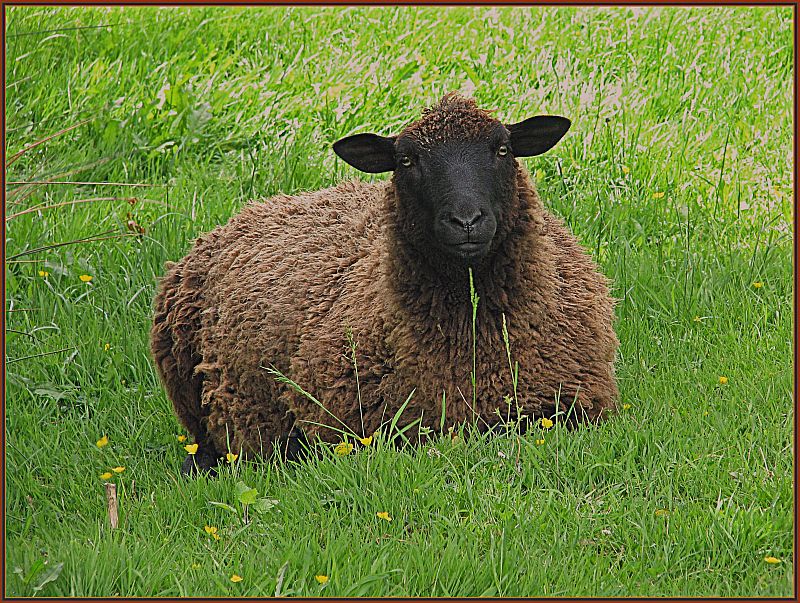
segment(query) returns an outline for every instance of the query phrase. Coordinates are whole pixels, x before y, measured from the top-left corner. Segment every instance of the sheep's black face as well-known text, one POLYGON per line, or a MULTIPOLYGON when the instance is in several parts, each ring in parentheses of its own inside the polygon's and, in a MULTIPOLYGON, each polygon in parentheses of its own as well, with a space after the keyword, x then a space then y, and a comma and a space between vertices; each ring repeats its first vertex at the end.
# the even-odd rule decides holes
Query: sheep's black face
POLYGON ((474 101, 450 94, 394 138, 372 134, 360 134, 336 141, 333 151, 356 169, 372 173, 394 171, 394 181, 398 202, 398 227, 409 242, 422 252, 436 259, 444 257, 470 265, 475 264, 491 252, 496 234, 514 200, 516 189, 517 157, 537 155, 546 151, 558 142, 571 125, 568 119, 555 116, 537 116, 507 127, 475 105, 474 101))
POLYGON ((498 122, 492 129, 474 140, 446 139, 436 144, 428 145, 412 136, 399 136, 395 144, 395 185, 399 201, 418 227, 420 243, 429 253, 442 254, 467 263, 474 263, 489 254, 498 225, 516 190, 516 163, 510 151, 510 133, 498 122))

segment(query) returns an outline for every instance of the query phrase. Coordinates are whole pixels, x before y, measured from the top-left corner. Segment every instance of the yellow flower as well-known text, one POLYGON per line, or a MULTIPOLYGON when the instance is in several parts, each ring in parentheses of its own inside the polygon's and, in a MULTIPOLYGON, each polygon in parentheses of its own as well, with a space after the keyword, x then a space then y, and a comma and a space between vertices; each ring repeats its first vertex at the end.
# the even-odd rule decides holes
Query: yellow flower
POLYGON ((91 275, 82 274, 84 275, 80 275, 79 278, 82 282, 87 283, 91 282, 93 278, 91 275))
POLYGON ((44 278, 48 277, 50 273, 47 271, 39 270, 38 273, 39 276, 43 278, 44 278))
POLYGON ((541 421, 541 426, 546 429, 549 429, 553 427, 554 423, 551 419, 546 418, 542 418, 541 421))
POLYGON ((665 509, 657 509, 655 512, 655 516, 660 517, 664 517, 669 515, 669 511, 665 509))
POLYGON ((388 512, 377 512, 377 517, 388 522, 389 522, 393 521, 388 512))
POLYGON ((363 438, 359 438, 360 443, 364 446, 368 446, 372 443, 373 437, 373 436, 363 438))
POLYGON ((124 466, 118 466, 114 468, 111 470, 115 473, 121 473, 126 470, 124 466))
POLYGON ((627 403, 626 403, 622 405, 622 408, 625 410, 627 410, 631 408, 631 404, 627 403))
POLYGON ((242 577, 236 574, 233 574, 230 579, 232 582, 237 583, 241 582, 243 579, 242 577))
POLYGON ((196 442, 195 444, 185 445, 184 448, 190 455, 194 455, 197 451, 199 446, 196 442))
POLYGON ((759 288, 763 287, 763 282, 753 282, 753 287, 758 289, 759 288))
POLYGON ((781 560, 775 557, 771 556, 764 557, 764 561, 770 564, 778 564, 782 562, 781 560))
POLYGON ((693 320, 695 322, 700 322, 702 321, 701 317, 697 316, 695 316, 693 320))
POLYGON ((104 351, 108 351, 110 349, 110 345, 111 344, 107 343, 105 344, 104 345, 104 351))
POLYGON ((652 194, 652 198, 657 199, 663 198, 665 195, 665 193, 663 192, 655 192, 652 194))
POLYGON ((186 436, 184 435, 176 435, 177 439, 179 442, 183 442, 186 440, 186 436))
POLYGON ((334 449, 335 454, 339 456, 345 456, 349 454, 353 449, 353 445, 347 442, 338 443, 334 449))
POLYGON ((228 452, 226 455, 226 460, 230 463, 232 463, 236 461, 239 455, 228 452))
POLYGON ((315 579, 318 583, 322 585, 326 584, 329 580, 329 577, 326 575, 315 575, 315 579))
POLYGON ((622 172, 627 175, 630 171, 630 170, 627 166, 623 165, 621 167, 622 172))
POLYGON ((720 376, 719 379, 718 378, 720 384, 724 384, 723 385, 728 383, 728 378, 725 376, 720 376))
POLYGON ((191 568, 194 569, 199 569, 201 568, 201 564, 197 563, 192 563, 191 568))
POLYGON ((214 538, 214 540, 219 540, 220 538, 218 534, 218 528, 214 526, 210 526, 206 525, 204 528, 205 532, 214 538))
POLYGON ((708 411, 704 411, 703 416, 707 416, 709 415, 708 411))
POLYGON ((106 480, 108 480, 114 475, 110 472, 106 472, 100 475, 101 479, 106 480))
POLYGON ((105 446, 109 443, 108 437, 104 434, 96 443, 97 448, 101 448, 105 446))
POLYGON ((535 442, 536 445, 543 445, 545 442, 545 440, 543 439, 536 439, 535 442))

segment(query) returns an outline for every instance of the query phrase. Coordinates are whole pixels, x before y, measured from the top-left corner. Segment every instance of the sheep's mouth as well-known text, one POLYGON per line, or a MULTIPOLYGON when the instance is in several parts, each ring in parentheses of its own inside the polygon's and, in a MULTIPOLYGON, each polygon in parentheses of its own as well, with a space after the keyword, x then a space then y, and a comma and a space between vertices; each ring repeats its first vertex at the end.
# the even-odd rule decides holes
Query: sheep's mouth
POLYGON ((476 259, 485 256, 489 248, 491 241, 486 242, 482 241, 466 241, 464 242, 456 243, 449 245, 449 250, 458 257, 465 259, 476 259))

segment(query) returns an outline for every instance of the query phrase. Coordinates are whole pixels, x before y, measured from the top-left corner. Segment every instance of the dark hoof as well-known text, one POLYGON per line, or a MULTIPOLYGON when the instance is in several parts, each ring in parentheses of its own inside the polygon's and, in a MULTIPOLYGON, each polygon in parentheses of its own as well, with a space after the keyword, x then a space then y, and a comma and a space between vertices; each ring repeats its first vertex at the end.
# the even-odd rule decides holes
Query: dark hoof
POLYGON ((307 457, 309 453, 309 446, 304 434, 298 428, 293 428, 286 440, 283 447, 283 455, 286 461, 292 462, 298 462, 307 457))
POLYGON ((199 449, 197 453, 188 455, 184 461, 181 468, 181 474, 188 477, 194 477, 201 473, 205 474, 209 477, 215 477, 217 474, 217 466, 221 458, 212 451, 199 449))

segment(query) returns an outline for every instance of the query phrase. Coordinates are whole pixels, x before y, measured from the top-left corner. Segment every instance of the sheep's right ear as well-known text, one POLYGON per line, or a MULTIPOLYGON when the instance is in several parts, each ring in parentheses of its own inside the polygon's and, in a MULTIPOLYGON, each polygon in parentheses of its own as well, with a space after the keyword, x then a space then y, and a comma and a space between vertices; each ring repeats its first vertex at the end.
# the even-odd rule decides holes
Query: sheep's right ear
POLYGON ((333 144, 333 151, 348 164, 361 171, 369 173, 380 173, 394 170, 396 166, 395 153, 395 137, 385 137, 370 133, 352 135, 337 141, 333 144))

